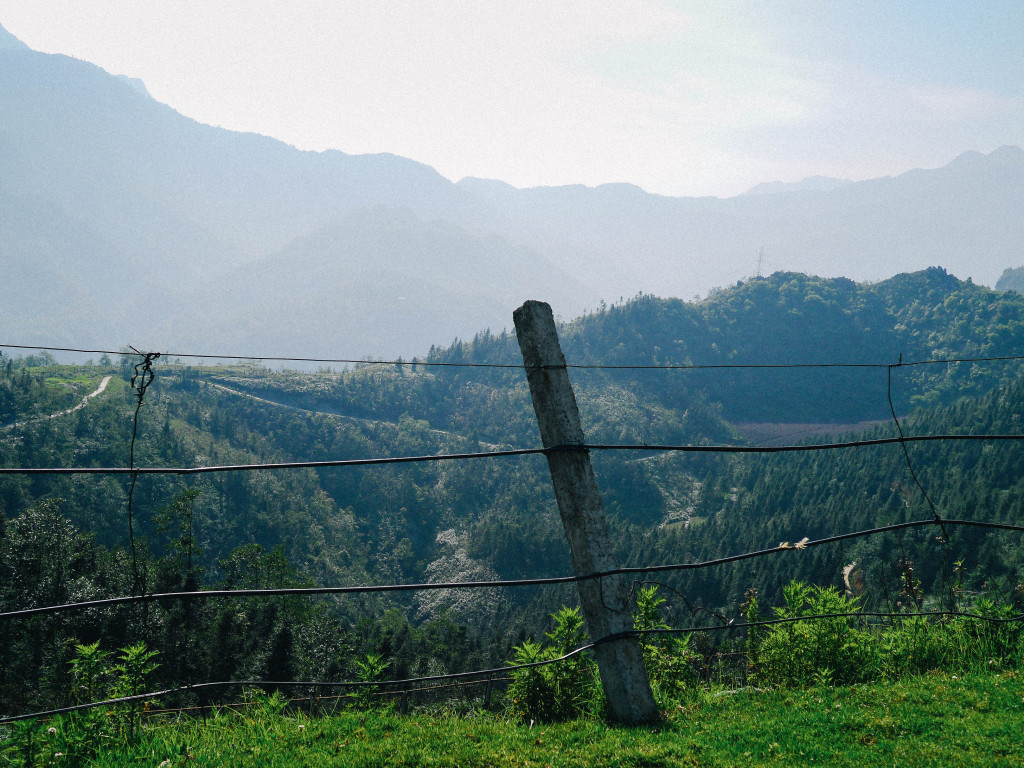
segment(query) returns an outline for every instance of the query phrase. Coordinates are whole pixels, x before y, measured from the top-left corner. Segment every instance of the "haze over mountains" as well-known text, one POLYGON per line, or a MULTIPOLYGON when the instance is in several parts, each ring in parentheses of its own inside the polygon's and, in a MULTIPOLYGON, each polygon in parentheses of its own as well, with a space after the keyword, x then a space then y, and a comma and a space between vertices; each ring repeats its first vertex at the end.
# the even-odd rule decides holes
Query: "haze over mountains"
POLYGON ((0 27, 0 328, 10 344, 190 346, 191 351, 350 357, 423 354, 431 345, 510 325, 511 310, 527 297, 548 300, 564 318, 639 291, 687 298, 752 275, 764 250, 766 272, 781 269, 869 281, 938 264, 960 277, 992 285, 1005 269, 1024 263, 1024 150, 1008 146, 986 155, 968 151, 945 167, 860 182, 815 177, 796 184, 764 183, 733 199, 655 196, 629 184, 517 189, 496 180, 468 179, 453 183, 425 165, 398 156, 303 152, 270 138, 202 125, 149 98, 143 84, 69 57, 33 52, 0 27))

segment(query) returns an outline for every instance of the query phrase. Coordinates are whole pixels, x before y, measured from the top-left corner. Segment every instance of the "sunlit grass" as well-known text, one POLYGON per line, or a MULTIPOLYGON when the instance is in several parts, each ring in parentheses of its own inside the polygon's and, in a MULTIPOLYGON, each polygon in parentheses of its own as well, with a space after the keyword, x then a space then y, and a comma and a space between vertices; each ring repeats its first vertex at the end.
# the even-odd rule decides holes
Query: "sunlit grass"
POLYGON ((881 766, 1019 766, 1021 745, 1024 741, 1024 682, 1014 673, 963 676, 935 674, 896 683, 770 691, 703 691, 670 709, 661 725, 637 728, 615 727, 593 718, 556 725, 517 724, 499 715, 480 713, 474 716, 400 715, 390 712, 350 712, 323 718, 256 708, 239 713, 222 711, 206 719, 149 725, 137 746, 110 749, 94 763, 99 766, 147 765, 236 766, 524 766, 757 766, 766 765, 881 766))

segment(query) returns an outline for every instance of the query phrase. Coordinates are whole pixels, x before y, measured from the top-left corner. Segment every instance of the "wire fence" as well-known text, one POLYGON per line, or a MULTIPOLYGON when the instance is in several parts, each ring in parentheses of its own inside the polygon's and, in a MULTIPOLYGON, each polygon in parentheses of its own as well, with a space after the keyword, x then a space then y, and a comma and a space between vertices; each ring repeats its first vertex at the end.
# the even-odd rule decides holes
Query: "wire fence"
MULTIPOLYGON (((273 355, 240 355, 165 351, 159 352, 141 352, 131 348, 118 350, 28 345, 0 343, 0 348, 52 352, 111 355, 150 355, 154 357, 194 359, 315 363, 369 366, 392 366, 515 369, 525 369, 525 364, 512 362, 494 363, 426 360, 415 358, 411 360, 398 359, 384 360, 349 358, 292 357, 273 355)), ((692 364, 629 364, 567 363, 565 367, 572 369, 591 370, 708 370, 753 369, 884 368, 945 364, 1018 361, 1024 361, 1024 355, 937 358, 893 363, 877 362, 766 363, 692 364)))
MULTIPOLYGON (((934 610, 925 612, 852 612, 816 614, 741 622, 720 618, 719 623, 693 627, 659 628, 618 633, 606 636, 580 646, 556 658, 535 662, 461 672, 388 680, 328 681, 264 680, 221 681, 191 684, 119 698, 95 701, 54 709, 0 718, 0 725, 33 719, 52 717, 95 708, 228 688, 327 689, 385 688, 383 695, 401 696, 403 712, 410 695, 424 692, 423 683, 440 683, 429 690, 439 690, 471 681, 478 684, 488 683, 520 670, 557 663, 606 643, 649 635, 687 635, 704 632, 727 631, 827 619, 883 619, 904 621, 916 618, 932 620, 960 617, 1001 624, 1024 621, 1024 613, 1001 617, 956 610, 934 610)), ((536 579, 336 587, 239 590, 208 590, 196 592, 142 595, 20 610, 0 614, 2 620, 91 608, 103 608, 128 603, 166 600, 337 594, 442 589, 476 589, 569 583, 619 576, 706 568, 791 551, 796 552, 822 545, 894 531, 941 524, 935 518, 885 526, 792 544, 784 542, 775 547, 700 562, 621 568, 594 574, 536 579)), ((946 525, 1024 532, 1023 525, 944 519, 946 525)))
MULTIPOLYGON (((180 600, 297 595, 325 595, 519 587, 574 583, 622 576, 701 569, 895 531, 928 526, 940 526, 947 542, 946 526, 1024 532, 1024 525, 942 518, 918 479, 906 445, 917 442, 954 441, 1010 442, 1024 440, 1024 435, 1010 434, 958 435, 905 435, 891 403, 892 368, 921 365, 1024 360, 1024 356, 986 357, 935 359, 893 363, 845 363, 669 365, 616 365, 566 364, 566 368, 621 370, 844 368, 886 368, 888 372, 888 399, 899 437, 814 444, 771 446, 707 445, 579 444, 470 453, 192 467, 134 467, 134 431, 129 467, 1 467, 0 474, 27 475, 98 474, 130 474, 133 479, 140 474, 190 475, 217 472, 366 466, 521 456, 566 451, 624 451, 763 454, 847 449, 900 444, 911 474, 933 513, 929 519, 892 524, 813 540, 782 542, 777 546, 698 562, 624 567, 582 575, 527 579, 297 588, 220 590, 142 594, 0 612, 0 621, 93 608, 107 608, 125 604, 180 600)), ((606 643, 653 634, 680 634, 741 629, 831 618, 889 619, 966 617, 999 623, 1023 621, 1024 614, 996 617, 951 610, 916 613, 838 613, 702 626, 629 631, 601 637, 550 660, 471 671, 383 681, 267 681, 255 680, 206 682, 20 715, 0 717, 0 724, 61 715, 106 706, 156 699, 178 694, 236 687, 308 688, 316 691, 333 688, 404 688, 386 693, 406 695, 425 689, 416 687, 435 682, 434 689, 491 681, 519 670, 557 663, 606 643)), ((178 357, 383 365, 430 365, 454 367, 525 369, 522 364, 419 361, 389 361, 240 356, 182 353, 145 353, 131 350, 144 358, 135 371, 144 381, 137 389, 138 407, 135 412, 135 429, 146 388, 152 380, 152 362, 158 357, 178 357)), ((120 351, 0 344, 5 348, 100 354, 126 354, 120 351)))
MULTIPOLYGON (((787 551, 797 552, 819 546, 891 532, 930 526, 940 526, 934 517, 830 536, 820 539, 781 543, 777 546, 698 562, 641 566, 628 566, 589 574, 525 579, 348 586, 217 590, 160 593, 109 598, 58 605, 36 607, 0 613, 0 621, 70 611, 112 607, 125 604, 202 599, 259 597, 337 595, 438 590, 505 588, 567 584, 621 576, 696 570, 768 556, 787 551)), ((985 529, 1024 532, 1024 525, 953 519, 942 519, 941 524, 985 529)))
POLYGON ((997 617, 962 611, 932 611, 928 612, 849 612, 814 614, 746 622, 731 622, 695 627, 646 629, 615 633, 581 645, 555 658, 480 670, 389 680, 325 681, 300 681, 242 680, 199 683, 103 700, 89 702, 38 712, 0 717, 0 726, 26 720, 46 718, 104 707, 158 699, 177 694, 228 688, 303 688, 315 690, 337 688, 369 688, 375 691, 380 688, 417 685, 422 683, 458 680, 463 682, 385 691, 381 695, 407 695, 471 684, 483 684, 514 679, 506 676, 510 673, 559 663, 604 644, 631 638, 638 639, 652 635, 690 635, 702 632, 727 631, 831 619, 886 619, 904 621, 915 619, 969 618, 996 624, 1024 622, 1024 612, 1007 617, 997 617), (467 678, 484 678, 468 682, 467 678))
POLYGON ((627 451, 650 452, 763 454, 824 451, 923 442, 953 441, 1011 442, 1024 441, 1024 434, 984 434, 978 435, 944 434, 940 435, 917 435, 826 443, 797 444, 777 446, 636 444, 567 444, 544 448, 528 448, 449 454, 333 460, 285 462, 188 467, 0 467, 0 474, 15 475, 78 475, 82 474, 125 475, 141 474, 154 475, 189 475, 259 470, 316 469, 511 457, 571 451, 627 451))

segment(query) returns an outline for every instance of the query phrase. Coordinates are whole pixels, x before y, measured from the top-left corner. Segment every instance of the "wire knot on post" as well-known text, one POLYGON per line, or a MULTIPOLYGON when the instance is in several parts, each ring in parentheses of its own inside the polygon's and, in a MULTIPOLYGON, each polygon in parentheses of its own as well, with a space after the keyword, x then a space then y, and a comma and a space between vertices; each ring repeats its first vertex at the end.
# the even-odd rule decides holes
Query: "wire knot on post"
POLYGON ((542 449, 542 453, 546 456, 552 453, 565 452, 578 452, 586 454, 590 454, 590 449, 588 445, 584 443, 563 443, 542 449))
POLYGON ((155 360, 161 357, 161 353, 157 352, 143 353, 130 346, 129 347, 134 353, 143 357, 143 360, 134 365, 134 372, 130 380, 130 385, 137 397, 139 406, 142 405, 146 390, 153 380, 155 376, 152 365, 155 360))

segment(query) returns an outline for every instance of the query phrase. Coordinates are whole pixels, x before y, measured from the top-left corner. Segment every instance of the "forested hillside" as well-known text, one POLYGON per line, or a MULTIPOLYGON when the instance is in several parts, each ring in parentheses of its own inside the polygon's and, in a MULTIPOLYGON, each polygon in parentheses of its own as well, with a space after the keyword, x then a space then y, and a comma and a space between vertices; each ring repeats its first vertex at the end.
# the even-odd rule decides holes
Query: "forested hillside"
MULTIPOLYGON (((0 475, 0 611, 130 593, 137 578, 150 593, 208 586, 338 585, 567 575, 570 568, 543 456, 525 456, 396 466, 140 476, 134 491, 135 567, 127 532, 128 477, 103 475, 0 475)), ((744 425, 818 423, 837 433, 864 419, 883 422, 867 435, 893 436, 885 368, 664 368, 674 365, 869 363, 1024 355, 1024 295, 997 293, 932 269, 871 285, 785 273, 748 281, 693 303, 642 296, 567 323, 560 330, 567 359, 573 365, 652 365, 661 369, 574 368, 571 372, 590 443, 743 443, 744 425)), ((539 441, 522 369, 422 365, 464 362, 517 364, 515 337, 485 333, 408 364, 371 364, 314 374, 278 372, 257 365, 218 367, 160 358, 140 412, 134 461, 140 466, 191 466, 419 455, 534 447, 539 441)), ((71 637, 115 647, 142 638, 176 660, 160 668, 162 680, 353 677, 353 658, 372 649, 390 661, 389 676, 502 663, 514 642, 542 631, 549 612, 574 598, 571 588, 408 593, 403 596, 193 602, 86 611, 0 623, 0 687, 5 711, 62 699, 71 637)), ((621 560, 635 566, 703 559, 931 515, 897 445, 827 453, 732 457, 666 453, 593 453, 621 560)), ((941 593, 955 574, 966 588, 988 582, 1012 593, 1024 549, 1015 535, 953 531, 947 544, 929 529, 663 579, 690 602, 734 616, 751 586, 771 605, 790 578, 842 586, 841 569, 851 563, 856 589, 880 606, 901 593, 899 562, 913 562, 929 596, 941 593)), ((0 467, 127 466, 136 398, 127 382, 138 356, 69 368, 44 357, 5 360, 0 370, 0 467), (75 406, 107 374, 115 376, 106 391, 79 410, 51 419, 44 416, 75 406)), ((893 367, 891 396, 907 433, 1021 433, 1024 405, 1021 359, 893 367)), ((1017 444, 933 443, 909 448, 920 479, 943 517, 1021 521, 1024 451, 1017 444)), ((688 618, 679 599, 672 620, 688 618)))

